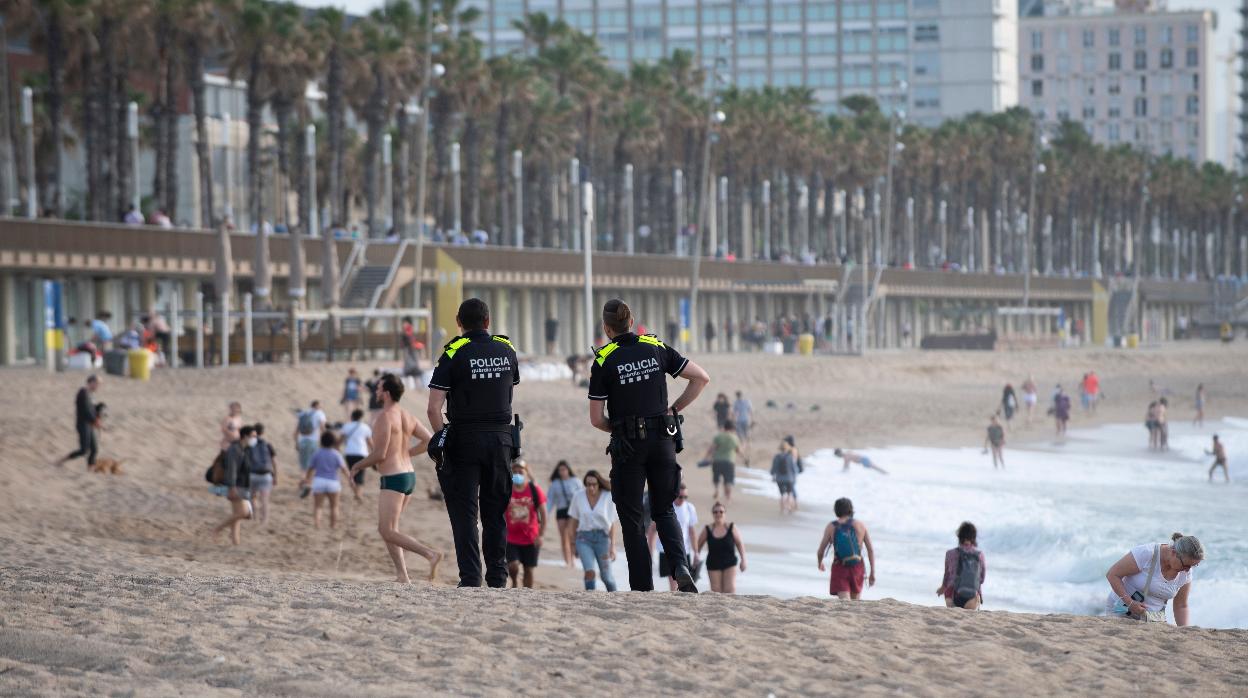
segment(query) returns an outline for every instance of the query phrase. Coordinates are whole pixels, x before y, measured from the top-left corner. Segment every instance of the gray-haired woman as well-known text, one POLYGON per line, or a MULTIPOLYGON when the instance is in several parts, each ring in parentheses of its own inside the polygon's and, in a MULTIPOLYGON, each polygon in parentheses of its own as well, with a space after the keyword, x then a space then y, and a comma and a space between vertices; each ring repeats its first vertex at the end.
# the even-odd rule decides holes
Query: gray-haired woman
POLYGON ((1174 601, 1173 612, 1176 625, 1185 627, 1189 622, 1188 602, 1193 568, 1202 562, 1206 552, 1197 537, 1174 533, 1169 544, 1145 544, 1134 548, 1108 570, 1107 577, 1111 590, 1106 605, 1110 615, 1123 616, 1147 622, 1166 622, 1165 609, 1170 600, 1174 601))

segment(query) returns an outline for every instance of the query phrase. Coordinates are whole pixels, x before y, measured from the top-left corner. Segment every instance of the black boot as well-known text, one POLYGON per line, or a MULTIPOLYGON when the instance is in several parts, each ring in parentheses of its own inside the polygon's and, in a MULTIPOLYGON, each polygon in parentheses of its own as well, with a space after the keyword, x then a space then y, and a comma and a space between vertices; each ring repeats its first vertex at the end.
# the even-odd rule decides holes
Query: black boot
POLYGON ((698 592, 691 570, 687 563, 682 563, 676 567, 673 573, 673 578, 677 584, 677 588, 679 592, 697 594, 698 592))

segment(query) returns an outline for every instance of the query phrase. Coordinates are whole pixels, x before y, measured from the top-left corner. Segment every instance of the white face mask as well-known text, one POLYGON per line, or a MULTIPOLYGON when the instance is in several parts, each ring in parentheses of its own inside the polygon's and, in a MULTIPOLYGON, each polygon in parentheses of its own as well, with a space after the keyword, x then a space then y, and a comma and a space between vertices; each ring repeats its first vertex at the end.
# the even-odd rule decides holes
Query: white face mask
POLYGON ((257 445, 258 439, 255 437, 249 437, 246 442, 247 447, 253 447, 257 445))

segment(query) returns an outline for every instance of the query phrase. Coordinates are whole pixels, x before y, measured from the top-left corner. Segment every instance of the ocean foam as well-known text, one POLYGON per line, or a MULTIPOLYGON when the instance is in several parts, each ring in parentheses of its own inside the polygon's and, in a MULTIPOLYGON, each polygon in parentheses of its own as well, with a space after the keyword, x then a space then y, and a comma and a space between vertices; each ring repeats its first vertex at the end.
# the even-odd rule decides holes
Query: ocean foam
MULTIPOLYGON (((748 572, 738 577, 738 592, 791 596, 827 594, 827 576, 816 569, 815 551, 836 498, 851 497, 859 518, 869 525, 879 565, 877 584, 864 598, 891 598, 931 605, 944 603, 934 592, 940 584, 945 550, 956 545, 955 530, 964 519, 976 523, 989 570, 984 588, 985 609, 1091 614, 1102 613, 1109 588, 1104 576, 1108 567, 1136 544, 1166 541, 1173 530, 1199 536, 1209 556, 1197 569, 1190 599, 1191 621, 1200 626, 1248 628, 1248 487, 1242 482, 1208 484, 1210 434, 1217 432, 1227 447, 1233 479, 1238 466, 1248 466, 1248 420, 1228 418, 1197 429, 1186 423, 1171 423, 1170 454, 1148 452, 1146 431, 1141 423, 1071 431, 1064 443, 1042 443, 1024 448, 1006 447, 1006 470, 993 472, 990 456, 975 448, 956 449, 899 447, 861 451, 891 474, 884 476, 855 465, 847 474, 830 450, 818 450, 805 457, 806 469, 797 486, 803 510, 798 516, 744 529, 745 543, 765 549, 751 554, 748 572)), ((738 472, 740 488, 777 499, 776 489, 763 469, 738 472)))

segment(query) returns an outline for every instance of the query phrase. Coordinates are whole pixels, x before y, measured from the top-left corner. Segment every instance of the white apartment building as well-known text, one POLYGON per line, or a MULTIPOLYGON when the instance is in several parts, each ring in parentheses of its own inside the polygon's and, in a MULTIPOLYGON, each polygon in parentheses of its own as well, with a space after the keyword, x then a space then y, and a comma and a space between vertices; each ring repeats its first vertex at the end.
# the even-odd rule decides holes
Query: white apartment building
POLYGON ((1020 103, 1041 117, 1046 124, 1053 125, 1064 119, 1082 123, 1095 142, 1108 145, 1126 144, 1201 162, 1217 157, 1212 151, 1214 125, 1211 92, 1213 34, 1218 19, 1212 10, 1028 17, 1019 20, 1019 79, 1020 103))
POLYGON ((473 27, 492 55, 524 50, 523 36, 511 23, 529 13, 541 12, 563 19, 576 29, 596 37, 612 66, 624 70, 633 61, 653 61, 680 49, 690 51, 707 65, 723 57, 728 81, 749 89, 766 85, 811 87, 821 110, 832 112, 845 97, 861 94, 875 97, 886 111, 905 108, 911 121, 930 125, 973 111, 996 112, 1017 105, 1017 0, 479 0, 473 3, 485 16, 473 27))

